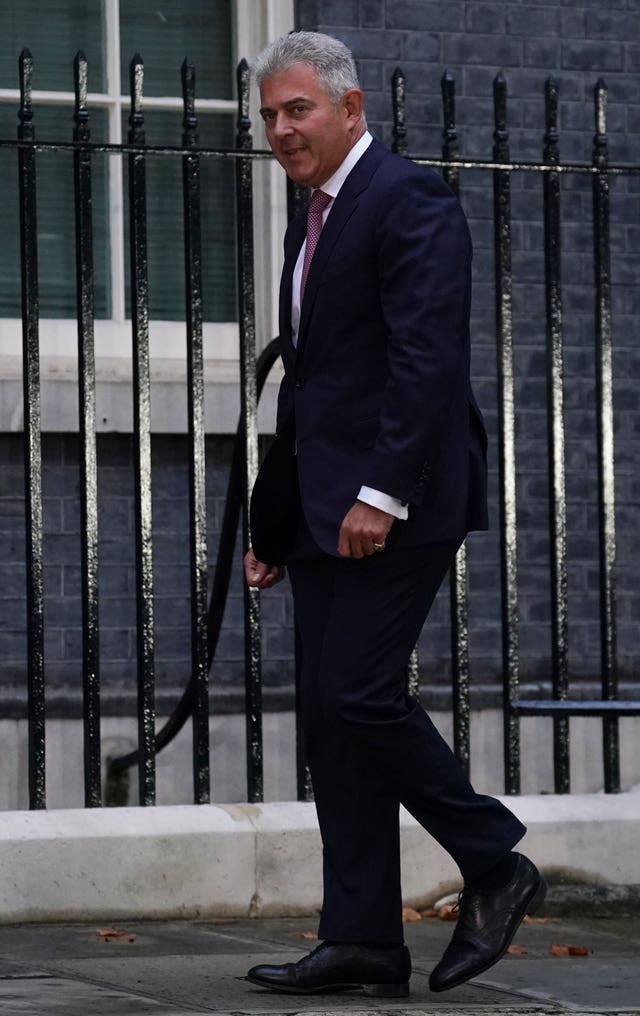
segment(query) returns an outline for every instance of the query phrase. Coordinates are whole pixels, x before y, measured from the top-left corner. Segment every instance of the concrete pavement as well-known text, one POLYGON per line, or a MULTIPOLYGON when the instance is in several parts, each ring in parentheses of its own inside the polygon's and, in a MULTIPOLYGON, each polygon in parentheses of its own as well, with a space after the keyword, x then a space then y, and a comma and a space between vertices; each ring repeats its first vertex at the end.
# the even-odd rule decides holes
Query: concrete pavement
POLYGON ((437 996, 428 991, 428 973, 444 949, 453 925, 434 917, 404 926, 414 965, 410 999, 396 1001, 369 999, 357 993, 308 996, 280 995, 258 989, 242 979, 248 967, 260 961, 296 959, 316 944, 302 936, 315 928, 314 918, 247 919, 215 922, 155 922, 118 921, 116 928, 126 935, 111 939, 100 933, 112 927, 108 923, 16 925, 0 926, 0 1013, 4 1016, 201 1016, 253 1016, 273 1014, 315 1014, 415 1016, 489 1016, 544 1016, 563 1013, 640 1015, 640 916, 596 917, 583 912, 523 925, 515 939, 523 952, 505 957, 499 964, 471 984, 437 996), (551 956, 551 945, 587 947, 588 956, 551 956))

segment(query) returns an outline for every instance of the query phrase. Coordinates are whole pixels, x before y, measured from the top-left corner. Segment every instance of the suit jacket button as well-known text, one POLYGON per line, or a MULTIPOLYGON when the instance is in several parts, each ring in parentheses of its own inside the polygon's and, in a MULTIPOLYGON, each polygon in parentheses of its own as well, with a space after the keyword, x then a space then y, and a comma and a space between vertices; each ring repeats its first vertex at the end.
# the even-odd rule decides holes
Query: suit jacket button
POLYGON ((295 386, 297 389, 301 389, 304 387, 305 383, 305 378, 303 377, 298 377, 295 382, 295 386))

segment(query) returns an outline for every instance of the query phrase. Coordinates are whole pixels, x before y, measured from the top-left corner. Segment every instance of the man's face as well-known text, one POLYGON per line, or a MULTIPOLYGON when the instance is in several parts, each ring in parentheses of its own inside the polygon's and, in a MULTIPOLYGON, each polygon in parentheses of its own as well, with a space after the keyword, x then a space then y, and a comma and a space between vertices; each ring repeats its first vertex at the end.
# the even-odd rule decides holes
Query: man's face
POLYGON ((349 150, 364 131, 361 118, 362 94, 357 88, 344 93, 338 104, 334 104, 318 80, 316 70, 307 64, 299 63, 264 80, 261 86, 261 113, 270 147, 290 178, 296 182, 316 188, 326 182, 342 163, 349 150))

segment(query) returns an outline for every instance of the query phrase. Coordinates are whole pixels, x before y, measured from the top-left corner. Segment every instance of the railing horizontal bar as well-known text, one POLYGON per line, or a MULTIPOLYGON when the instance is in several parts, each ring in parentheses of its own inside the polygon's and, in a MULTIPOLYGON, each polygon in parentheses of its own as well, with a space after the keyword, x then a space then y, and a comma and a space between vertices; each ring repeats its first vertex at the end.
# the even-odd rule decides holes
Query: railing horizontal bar
POLYGON ((189 154, 205 157, 215 157, 236 159, 247 158, 251 160, 274 160, 273 152, 265 150, 251 150, 243 154, 238 149, 196 147, 189 149, 175 145, 150 145, 146 148, 142 146, 125 142, 121 144, 104 142, 85 144, 79 146, 73 142, 50 142, 40 141, 27 143, 5 139, 0 139, 0 148, 10 148, 14 149, 27 148, 37 151, 73 151, 80 147, 92 152, 102 152, 108 154, 131 154, 184 156, 189 154))
POLYGON ((636 701, 564 700, 560 701, 538 700, 518 700, 510 703, 510 707, 513 712, 522 715, 552 715, 556 714, 600 716, 609 715, 640 715, 640 702, 636 701))
MULTIPOLYGON (((522 162, 497 162, 490 160, 453 160, 449 162, 438 159, 416 156, 410 159, 417 164, 436 168, 455 167, 463 169, 477 169, 515 171, 549 172, 553 171, 583 173, 590 175, 595 175, 599 171, 591 165, 584 163, 559 163, 555 165, 544 163, 522 162)), ((613 164, 607 169, 607 173, 618 175, 629 173, 640 176, 640 166, 620 163, 621 164, 613 164)))
MULTIPOLYGON (((527 162, 497 162, 490 160, 447 160, 417 156, 411 160, 420 165, 436 168, 447 168, 516 171, 572 173, 581 173, 593 176, 603 171, 588 163, 561 163, 555 164, 527 162)), ((196 154, 205 157, 212 157, 259 160, 274 159, 273 152, 257 148, 243 153, 237 149, 196 147, 188 150, 180 146, 151 145, 143 147, 125 143, 121 144, 109 143, 93 143, 80 146, 90 151, 117 154, 174 155, 196 154)), ((10 139, 0 139, 0 148, 31 148, 37 151, 73 151, 79 146, 73 142, 51 142, 39 141, 27 142, 10 139)), ((607 175, 640 175, 640 164, 610 164, 606 171, 607 175)))
MULTIPOLYGON (((72 91, 36 90, 32 92, 32 101, 39 104, 48 105, 73 106, 75 101, 75 96, 72 91)), ((210 99, 197 99, 196 104, 196 113, 211 112, 236 113, 238 103, 234 100, 210 99)), ((120 96, 106 93, 87 93, 87 105, 94 108, 106 108, 120 104, 125 107, 129 100, 129 96, 125 95, 120 96)), ((183 109, 183 100, 175 96, 161 96, 151 97, 145 96, 144 102, 145 112, 151 109, 158 110, 183 109)), ((0 103, 14 102, 19 99, 20 94, 18 89, 0 89, 0 103)))

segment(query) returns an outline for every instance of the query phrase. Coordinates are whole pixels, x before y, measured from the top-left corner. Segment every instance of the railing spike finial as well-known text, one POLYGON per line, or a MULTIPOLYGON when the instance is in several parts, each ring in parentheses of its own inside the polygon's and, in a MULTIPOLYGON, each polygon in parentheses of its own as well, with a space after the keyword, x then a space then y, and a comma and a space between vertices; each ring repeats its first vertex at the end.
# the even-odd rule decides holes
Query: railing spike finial
POLYGON ((407 133, 405 119, 405 92, 406 80, 402 69, 397 67, 392 76, 392 95, 393 125, 392 132, 393 138, 392 151, 401 156, 406 157, 408 153, 407 133))
POLYGON ((18 114, 19 124, 19 135, 22 140, 30 140, 33 136, 33 127, 32 122, 33 118, 32 99, 33 58, 29 49, 25 47, 21 52, 18 60, 20 88, 20 105, 18 114))
POLYGON ((86 57, 83 51, 78 51, 73 62, 75 101, 74 119, 75 125, 74 140, 81 141, 88 140, 88 121, 89 117, 88 108, 88 65, 86 57))
POLYGON ((133 57, 130 64, 130 87, 131 109, 129 120, 129 124, 132 130, 142 130, 144 122, 144 117, 142 108, 143 104, 144 64, 142 58, 137 51, 133 57))
POLYGON ((595 132, 593 156, 595 165, 604 164, 608 161, 607 113, 608 89, 605 80, 601 76, 594 87, 595 132))
MULTIPOLYGON (((455 80, 451 71, 447 69, 443 74, 441 80, 441 88, 443 108, 442 155, 443 159, 448 162, 454 161, 458 158, 459 150, 455 119, 455 80)), ((458 195, 459 185, 459 169, 455 167, 446 167, 443 172, 446 181, 453 191, 458 195)))
POLYGON ((551 76, 545 80, 545 123, 546 127, 544 141, 544 158, 547 163, 557 163, 559 159, 559 144, 558 123, 559 101, 559 86, 557 81, 551 76))
POLYGON ((443 106, 445 139, 446 141, 446 132, 452 131, 455 135, 455 80, 454 76, 450 70, 446 69, 441 78, 441 87, 443 106))
POLYGON ((506 152, 505 161, 509 158, 508 151, 507 108, 507 81, 500 71, 496 76, 493 83, 494 115, 494 155, 499 161, 503 161, 500 153, 504 150, 506 152))
POLYGON ((250 68, 246 59, 242 58, 237 67, 238 108, 236 144, 239 149, 248 149, 252 148, 251 123, 249 115, 250 91, 250 68))
POLYGON ((183 99, 183 126, 185 133, 185 139, 189 144, 193 144, 197 143, 197 118, 195 110, 195 92, 196 76, 195 67, 189 60, 186 55, 181 68, 183 99))

